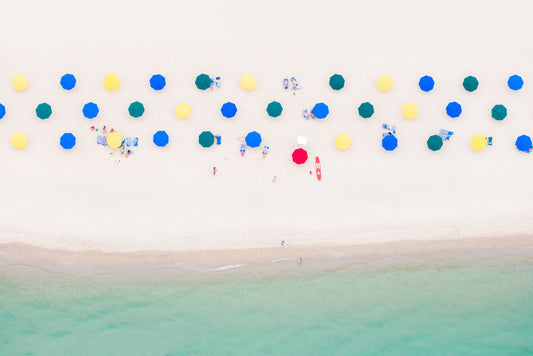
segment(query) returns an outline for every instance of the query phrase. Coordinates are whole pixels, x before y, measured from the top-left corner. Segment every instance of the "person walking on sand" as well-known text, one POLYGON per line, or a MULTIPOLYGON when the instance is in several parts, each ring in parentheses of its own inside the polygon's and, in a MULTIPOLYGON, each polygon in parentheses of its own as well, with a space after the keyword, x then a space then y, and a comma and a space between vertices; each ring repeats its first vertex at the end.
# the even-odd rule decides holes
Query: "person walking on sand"
POLYGON ((283 239, 280 244, 282 248, 283 246, 284 248, 285 242, 283 239))
POLYGON ((213 176, 215 176, 217 172, 217 168, 215 167, 213 167, 213 176))

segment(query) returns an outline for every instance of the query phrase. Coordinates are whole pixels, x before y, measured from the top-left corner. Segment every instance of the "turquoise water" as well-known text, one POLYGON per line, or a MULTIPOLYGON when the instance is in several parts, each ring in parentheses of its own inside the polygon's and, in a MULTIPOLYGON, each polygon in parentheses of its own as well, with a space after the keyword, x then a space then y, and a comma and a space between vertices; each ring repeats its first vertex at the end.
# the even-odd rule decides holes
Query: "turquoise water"
POLYGON ((246 273, 235 276, 230 273, 214 274, 208 279, 194 281, 195 277, 177 277, 170 274, 134 276, 68 276, 25 269, 2 269, 0 275, 0 355, 7 355, 356 355, 533 355, 533 264, 522 265, 433 268, 426 267, 360 271, 347 268, 337 271, 306 274, 285 274, 253 279, 242 278, 246 273))

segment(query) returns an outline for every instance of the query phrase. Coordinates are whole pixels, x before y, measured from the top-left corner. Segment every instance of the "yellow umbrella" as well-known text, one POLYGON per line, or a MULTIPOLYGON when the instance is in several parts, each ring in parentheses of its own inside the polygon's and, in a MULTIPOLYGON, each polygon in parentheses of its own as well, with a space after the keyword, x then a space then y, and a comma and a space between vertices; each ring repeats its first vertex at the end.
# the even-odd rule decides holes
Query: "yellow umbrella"
POLYGON ((121 134, 117 132, 111 132, 107 137, 107 145, 112 148, 119 148, 122 144, 123 139, 121 134))
POLYGON ((12 80, 12 85, 16 90, 21 91, 27 88, 28 84, 28 78, 23 74, 18 74, 14 76, 12 80))
POLYGON ((377 85, 380 90, 386 92, 390 90, 392 88, 393 82, 391 77, 387 75, 383 75, 379 77, 377 81, 377 85))
POLYGON ((187 118, 191 113, 191 108, 189 104, 185 103, 180 103, 176 105, 175 112, 178 118, 187 118))
POLYGON ((342 133, 338 135, 335 140, 336 147, 342 150, 345 150, 349 148, 351 144, 351 138, 348 134, 344 133, 342 133))
POLYGON ((104 85, 107 89, 112 91, 117 89, 118 88, 120 84, 120 80, 118 76, 114 74, 108 74, 104 79, 104 85))
POLYGON ((241 78, 241 86, 246 90, 251 90, 255 87, 257 83, 257 79, 254 75, 250 73, 245 73, 241 78))
POLYGON ((478 135, 473 136, 471 140, 471 145, 474 150, 479 151, 484 150, 487 145, 487 138, 482 135, 478 134, 478 135))
POLYGON ((407 103, 403 106, 402 111, 402 113, 404 117, 408 119, 412 119, 416 117, 418 113, 418 108, 416 104, 412 103, 407 103))
POLYGON ((28 140, 28 139, 25 133, 21 132, 15 132, 17 133, 13 134, 11 141, 13 146, 18 149, 20 149, 26 147, 28 140))

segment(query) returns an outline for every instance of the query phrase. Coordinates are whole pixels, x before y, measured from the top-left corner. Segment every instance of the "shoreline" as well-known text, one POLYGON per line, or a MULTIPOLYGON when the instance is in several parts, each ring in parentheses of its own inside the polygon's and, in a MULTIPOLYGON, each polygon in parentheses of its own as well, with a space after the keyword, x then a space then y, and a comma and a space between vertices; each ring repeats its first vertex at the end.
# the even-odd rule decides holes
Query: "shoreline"
POLYGON ((495 238, 475 238, 448 240, 408 240, 378 243, 350 245, 333 245, 291 246, 267 248, 225 250, 151 251, 120 253, 110 253, 93 250, 81 252, 77 251, 51 250, 35 246, 16 243, 8 243, 0 244, 0 266, 4 269, 11 267, 28 267, 51 272, 102 274, 157 272, 177 272, 189 274, 195 272, 251 271, 268 274, 293 270, 297 266, 302 266, 309 271, 324 271, 357 266, 372 268, 424 265, 447 265, 458 263, 493 261, 522 262, 533 261, 533 235, 518 235, 495 238), (301 257, 304 263, 298 262, 301 257))

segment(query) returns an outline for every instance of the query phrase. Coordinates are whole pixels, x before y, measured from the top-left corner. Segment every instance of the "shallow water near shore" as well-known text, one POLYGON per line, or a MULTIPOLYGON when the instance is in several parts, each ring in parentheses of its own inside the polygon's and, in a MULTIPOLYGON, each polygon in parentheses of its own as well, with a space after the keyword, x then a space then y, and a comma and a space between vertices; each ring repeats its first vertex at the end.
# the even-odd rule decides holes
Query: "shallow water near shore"
POLYGON ((318 271, 303 268, 263 275, 241 268, 216 272, 183 274, 153 272, 138 274, 65 274, 21 266, 5 266, 0 269, 0 342, 2 355, 51 355, 66 354, 89 355, 148 355, 219 354, 248 355, 252 354, 361 355, 391 354, 474 355, 529 355, 533 353, 533 261, 527 257, 516 261, 492 261, 480 263, 405 265, 355 265, 318 271))

